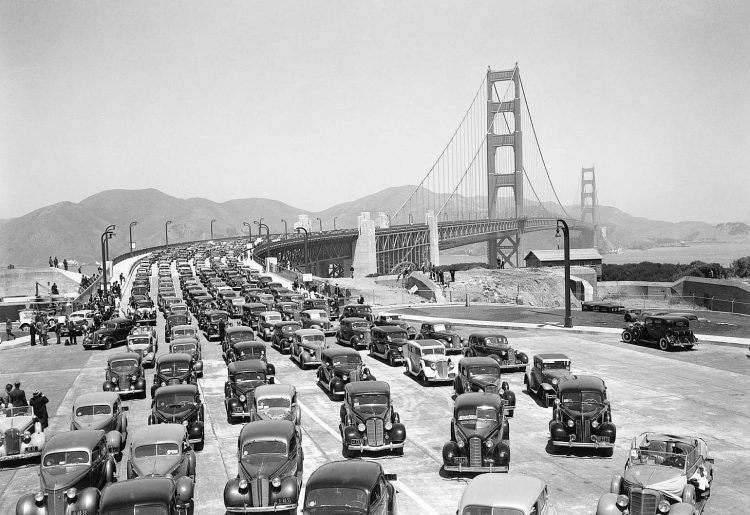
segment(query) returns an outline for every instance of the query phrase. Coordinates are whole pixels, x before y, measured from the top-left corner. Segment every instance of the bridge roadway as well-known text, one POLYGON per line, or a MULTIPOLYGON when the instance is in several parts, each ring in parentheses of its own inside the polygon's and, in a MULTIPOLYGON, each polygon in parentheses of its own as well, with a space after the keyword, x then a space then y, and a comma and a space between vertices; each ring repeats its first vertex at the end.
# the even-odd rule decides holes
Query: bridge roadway
MULTIPOLYGON (((547 480, 552 502, 561 514, 593 513, 599 496, 607 490, 611 476, 622 470, 630 438, 645 429, 705 435, 716 459, 717 480, 705 514, 745 513, 750 500, 741 478, 746 477, 750 448, 746 437, 750 432, 750 419, 746 409, 750 394, 750 373, 746 367, 729 366, 744 358, 734 348, 707 346, 688 354, 665 354, 640 347, 624 348, 609 336, 562 335, 547 331, 504 331, 514 346, 531 354, 547 351, 561 351, 571 356, 575 372, 601 375, 606 380, 618 430, 618 442, 613 459, 558 456, 551 456, 545 448, 550 410, 541 407, 523 391, 523 376, 518 373, 509 375, 512 390, 516 391, 518 408, 511 422, 511 472, 527 473, 547 480), (706 353, 710 363, 703 364, 699 353, 706 353)), ((399 513, 418 514, 428 513, 453 514, 467 480, 443 477, 440 472, 442 446, 448 438, 452 399, 450 386, 422 387, 400 368, 393 368, 362 353, 365 361, 377 377, 391 384, 394 403, 408 431, 404 457, 376 456, 387 472, 399 474, 399 513)), ((0 356, 0 383, 20 379, 28 394, 38 387, 50 398, 51 433, 68 430, 73 399, 84 392, 100 391, 107 353, 54 345, 45 347, 7 349, 0 356)), ((206 446, 198 455, 196 502, 199 513, 217 514, 224 513, 222 495, 225 480, 236 474, 236 439, 242 426, 227 424, 222 403, 226 370, 216 343, 203 341, 205 377, 199 381, 207 409, 206 446)), ((303 408, 303 444, 305 451, 305 478, 323 462, 341 459, 341 446, 337 434, 339 403, 331 401, 315 382, 314 370, 301 371, 296 364, 269 347, 269 359, 275 364, 279 381, 296 385, 303 408)), ((38 489, 37 466, 0 469, 0 514, 12 514, 18 497, 38 489)), ((146 425, 150 400, 133 400, 128 414, 130 430, 146 425)), ((167 351, 163 341, 163 317, 157 317, 162 352, 167 351)), ((117 469, 122 480, 125 471, 124 460, 117 469)), ((462 327, 460 333, 467 336, 471 328, 462 327)), ((148 370, 149 383, 154 372, 148 370)))

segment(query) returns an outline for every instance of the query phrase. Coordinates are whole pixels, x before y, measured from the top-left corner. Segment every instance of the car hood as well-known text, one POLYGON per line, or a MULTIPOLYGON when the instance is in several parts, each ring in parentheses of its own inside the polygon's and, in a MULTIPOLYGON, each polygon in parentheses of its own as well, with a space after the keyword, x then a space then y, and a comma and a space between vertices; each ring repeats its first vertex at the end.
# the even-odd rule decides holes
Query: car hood
POLYGON ((0 418, 0 432, 4 432, 8 429, 13 428, 19 429, 20 431, 24 430, 32 424, 33 417, 29 416, 19 416, 15 417, 0 418))
POLYGON ((487 375, 482 374, 480 375, 475 375, 471 377, 471 381, 482 386, 493 385, 500 387, 502 381, 499 377, 492 375, 487 374, 487 375))
POLYGON ((431 354, 429 355, 423 355, 422 358, 425 362, 430 363, 435 362, 435 363, 448 360, 448 357, 444 355, 439 355, 431 354))
POLYGON ((163 476, 172 471, 182 460, 182 456, 178 455, 172 456, 155 456, 144 458, 138 458, 132 460, 133 465, 139 476, 148 476, 150 475, 163 476))
POLYGON ((625 481, 632 484, 639 485, 659 491, 663 493, 674 500, 681 500, 683 491, 687 483, 687 479, 681 470, 675 468, 650 464, 644 465, 632 465, 626 468, 623 477, 625 481))
POLYGON ((91 429, 89 430, 103 429, 113 418, 109 415, 97 415, 93 416, 82 416, 73 418, 73 423, 77 429, 91 429))
POLYGON ((496 423, 490 426, 484 426, 478 430, 474 429, 466 428, 459 423, 456 425, 460 428, 459 431, 465 435, 465 437, 469 438, 473 436, 478 436, 485 439, 492 434, 498 429, 499 425, 496 423))
POLYGON ((49 491, 55 491, 68 488, 72 486, 86 478, 90 469, 90 464, 77 464, 73 465, 68 465, 49 467, 45 467, 41 473, 41 481, 43 489, 49 491))
POLYGON ((288 420, 292 421, 294 420, 292 416, 293 413, 291 409, 275 407, 277 408, 267 408, 262 410, 258 410, 257 414, 261 419, 266 420, 288 420))
POLYGON ((268 478, 283 475, 284 469, 291 465, 287 457, 283 456, 270 456, 258 461, 249 462, 243 458, 240 463, 243 474, 247 479, 262 477, 268 478))
POLYGON ((560 369, 558 370, 549 370, 544 372, 544 378, 551 381, 551 379, 555 378, 562 381, 568 378, 571 374, 571 372, 567 370, 560 369))

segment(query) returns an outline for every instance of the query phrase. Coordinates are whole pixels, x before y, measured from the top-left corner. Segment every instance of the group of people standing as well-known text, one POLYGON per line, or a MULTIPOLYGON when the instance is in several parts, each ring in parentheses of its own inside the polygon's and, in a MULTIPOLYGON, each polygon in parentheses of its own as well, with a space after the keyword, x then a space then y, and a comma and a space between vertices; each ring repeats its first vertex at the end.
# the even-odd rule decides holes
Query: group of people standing
POLYGON ((46 406, 49 401, 47 397, 43 395, 40 390, 34 390, 31 399, 27 401, 26 394, 21 385, 20 381, 16 381, 13 385, 7 384, 5 388, 5 392, 0 393, 0 409, 16 408, 32 406, 34 415, 40 422, 43 430, 47 428, 49 418, 46 406))

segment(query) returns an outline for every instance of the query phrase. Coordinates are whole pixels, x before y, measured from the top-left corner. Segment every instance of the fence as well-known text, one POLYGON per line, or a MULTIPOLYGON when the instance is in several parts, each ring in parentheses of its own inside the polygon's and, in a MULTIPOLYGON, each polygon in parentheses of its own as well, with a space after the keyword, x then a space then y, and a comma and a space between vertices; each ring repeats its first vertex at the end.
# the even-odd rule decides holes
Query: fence
POLYGON ((598 300, 605 301, 616 301, 622 303, 628 308, 634 308, 650 310, 663 309, 674 311, 678 309, 693 310, 703 310, 736 314, 750 315, 750 303, 731 299, 726 299, 705 295, 681 295, 668 293, 657 295, 641 294, 643 295, 611 293, 603 296, 598 300))

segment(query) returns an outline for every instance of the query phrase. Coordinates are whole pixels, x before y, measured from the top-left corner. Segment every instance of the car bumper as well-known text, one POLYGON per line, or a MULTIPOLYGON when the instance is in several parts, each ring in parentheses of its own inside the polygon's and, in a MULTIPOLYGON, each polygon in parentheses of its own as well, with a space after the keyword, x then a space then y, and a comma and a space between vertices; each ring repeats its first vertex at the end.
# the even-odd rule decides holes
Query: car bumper
POLYGON ((10 455, 0 456, 0 462, 6 462, 18 460, 24 460, 39 457, 42 455, 41 451, 34 451, 32 452, 28 452, 10 455))
POLYGON ((202 438, 190 438, 189 441, 191 444, 195 443, 199 443, 203 442, 204 439, 202 438))
POLYGON ((463 472, 477 472, 484 473, 482 472, 490 473, 509 472, 509 465, 495 466, 472 466, 457 464, 459 465, 444 465, 444 470, 448 471, 463 472))
POLYGON ((427 383, 428 382, 451 382, 455 379, 456 375, 455 373, 449 373, 447 377, 443 378, 436 376, 432 376, 432 377, 425 375, 427 383))
POLYGON ((502 364, 499 364, 501 371, 510 370, 523 370, 525 371, 528 365, 524 363, 519 363, 511 364, 506 363, 502 364))
POLYGON ((347 444, 347 449, 354 451, 373 451, 392 450, 404 447, 404 442, 396 443, 391 442, 378 446, 369 445, 361 444, 347 444))
POLYGON ((281 504, 270 506, 260 506, 256 507, 252 506, 234 507, 225 507, 226 511, 232 513, 254 513, 275 512, 279 512, 295 510, 296 511, 298 505, 296 504, 281 504))
POLYGON ((247 412, 243 411, 241 412, 230 412, 230 416, 233 418, 247 418, 252 416, 254 414, 251 412, 247 412))
POLYGON ((558 447, 579 448, 614 448, 614 443, 607 441, 602 441, 596 440, 589 442, 567 441, 557 440, 551 440, 551 444, 558 447))

